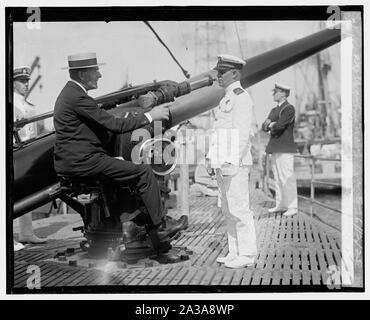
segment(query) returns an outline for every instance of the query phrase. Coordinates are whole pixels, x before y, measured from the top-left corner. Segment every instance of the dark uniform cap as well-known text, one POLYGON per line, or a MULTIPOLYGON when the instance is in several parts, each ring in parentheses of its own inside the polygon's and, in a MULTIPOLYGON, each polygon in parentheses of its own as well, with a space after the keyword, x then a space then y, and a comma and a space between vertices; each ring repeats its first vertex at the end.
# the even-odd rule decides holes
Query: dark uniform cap
POLYGON ((26 66, 22 66, 14 69, 13 74, 13 80, 23 78, 25 78, 29 80, 30 78, 31 71, 30 67, 26 66))
POLYGON ((246 63, 245 61, 240 58, 231 55, 225 54, 221 54, 217 56, 218 58, 218 62, 214 70, 220 71, 224 71, 234 69, 241 70, 246 63))

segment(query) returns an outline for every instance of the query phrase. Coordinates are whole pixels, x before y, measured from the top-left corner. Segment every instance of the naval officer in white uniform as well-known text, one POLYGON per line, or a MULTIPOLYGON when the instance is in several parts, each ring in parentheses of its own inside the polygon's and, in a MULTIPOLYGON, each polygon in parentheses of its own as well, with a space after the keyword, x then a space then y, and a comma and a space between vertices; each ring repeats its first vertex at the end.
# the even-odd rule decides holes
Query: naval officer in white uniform
MULTIPOLYGON (((28 102, 25 97, 28 91, 29 79, 30 81, 31 68, 25 66, 15 68, 13 73, 14 93, 13 99, 14 107, 14 121, 32 117, 36 115, 36 111, 35 106, 28 102)), ((19 236, 19 241, 23 243, 42 243, 46 242, 46 239, 40 238, 35 235, 33 231, 32 220, 32 213, 28 213, 18 218, 20 231, 19 236)), ((19 136, 22 142, 37 136, 37 123, 31 123, 26 125, 18 131, 19 136)), ((23 248, 23 245, 15 241, 14 246, 14 250, 17 251, 23 248)))
POLYGON ((252 162, 250 138, 252 134, 252 109, 253 103, 249 94, 240 84, 241 70, 245 64, 245 60, 229 55, 219 55, 217 64, 218 78, 219 85, 225 89, 225 96, 220 102, 215 112, 214 131, 211 140, 210 148, 207 158, 210 164, 216 171, 218 185, 221 192, 221 209, 226 219, 229 253, 224 257, 218 257, 217 262, 224 263, 227 268, 242 268, 254 264, 257 253, 256 235, 253 214, 250 208, 249 199, 249 173, 252 162))

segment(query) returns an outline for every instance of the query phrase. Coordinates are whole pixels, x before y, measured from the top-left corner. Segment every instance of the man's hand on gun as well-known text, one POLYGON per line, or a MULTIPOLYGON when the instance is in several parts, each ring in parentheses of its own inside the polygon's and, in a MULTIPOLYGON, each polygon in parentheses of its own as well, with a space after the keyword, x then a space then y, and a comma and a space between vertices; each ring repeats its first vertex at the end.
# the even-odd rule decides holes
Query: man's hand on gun
POLYGON ((206 158, 206 162, 205 164, 207 172, 211 177, 215 176, 215 174, 216 174, 214 169, 211 166, 211 162, 209 158, 206 158))
POLYGON ((162 104, 164 105, 160 105, 152 109, 149 113, 153 120, 154 121, 165 120, 169 120, 169 104, 162 104))

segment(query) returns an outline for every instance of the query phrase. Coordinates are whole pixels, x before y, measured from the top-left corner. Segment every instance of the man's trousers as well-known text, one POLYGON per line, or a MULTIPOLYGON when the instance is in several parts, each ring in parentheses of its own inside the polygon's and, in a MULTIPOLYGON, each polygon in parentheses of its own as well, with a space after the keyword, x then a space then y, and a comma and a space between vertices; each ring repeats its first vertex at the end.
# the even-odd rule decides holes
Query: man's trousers
POLYGON ((294 172, 294 153, 273 153, 271 157, 271 161, 275 182, 276 203, 276 207, 287 209, 298 209, 297 198, 297 189, 296 178, 294 172))
POLYGON ((221 174, 221 169, 216 170, 218 184, 221 191, 221 209, 225 217, 228 239, 229 253, 237 255, 253 256, 257 254, 256 234, 255 229, 253 214, 250 209, 249 198, 249 170, 248 166, 241 166, 235 175, 226 176, 221 174))
POLYGON ((131 161, 121 160, 105 155, 101 155, 99 158, 98 165, 94 168, 90 174, 109 179, 115 181, 120 186, 124 187, 128 186, 135 187, 138 191, 149 214, 154 225, 158 225, 161 223, 163 216, 163 212, 159 187, 153 172, 151 166, 146 164, 135 164, 131 161))

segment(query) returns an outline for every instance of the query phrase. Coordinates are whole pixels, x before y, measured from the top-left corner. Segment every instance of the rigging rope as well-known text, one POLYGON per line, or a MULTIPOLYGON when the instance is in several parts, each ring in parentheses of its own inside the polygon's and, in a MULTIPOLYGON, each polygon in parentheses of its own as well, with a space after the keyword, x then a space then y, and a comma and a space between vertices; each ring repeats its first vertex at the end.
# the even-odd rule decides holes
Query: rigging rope
POLYGON ((190 78, 190 75, 187 70, 184 69, 177 60, 170 50, 163 41, 152 27, 148 21, 143 21, 151 30, 159 41, 166 49, 169 53, 177 65, 179 66, 186 78, 190 78))
POLYGON ((242 49, 241 42, 239 34, 237 25, 236 21, 234 21, 234 25, 235 27, 238 40, 239 47, 242 58, 243 60, 244 58, 244 54, 242 49))

